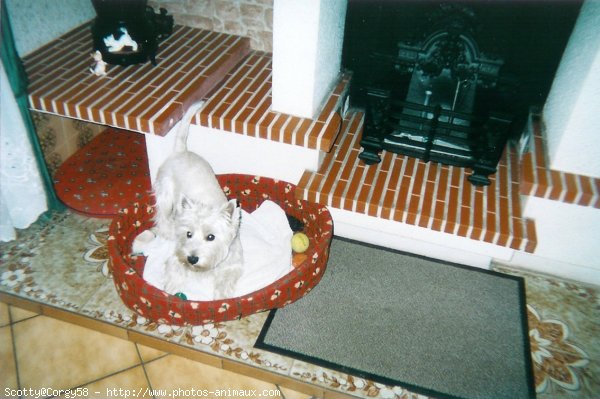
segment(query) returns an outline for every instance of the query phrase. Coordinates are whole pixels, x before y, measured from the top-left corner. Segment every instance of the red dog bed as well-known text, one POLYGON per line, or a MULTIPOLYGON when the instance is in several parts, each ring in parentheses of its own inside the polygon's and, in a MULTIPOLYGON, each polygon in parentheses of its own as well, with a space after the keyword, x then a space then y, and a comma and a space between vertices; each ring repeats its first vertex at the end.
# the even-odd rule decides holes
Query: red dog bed
POLYGON ((326 268, 333 231, 332 219, 329 212, 325 206, 296 199, 294 195, 295 186, 289 183, 268 178, 243 175, 230 174, 218 176, 218 180, 228 197, 238 199, 243 209, 251 213, 266 199, 274 201, 288 214, 304 222, 304 232, 310 239, 310 247, 305 253, 308 257, 288 274, 262 289, 241 297, 210 301, 194 301, 184 300, 169 294, 147 283, 142 277, 146 257, 130 256, 132 242, 139 233, 152 227, 153 206, 151 197, 123 209, 111 224, 108 244, 110 257, 110 266, 118 293, 125 304, 140 315, 157 322, 174 325, 196 325, 237 319, 258 312, 284 306, 297 300, 309 292, 320 280, 326 268))

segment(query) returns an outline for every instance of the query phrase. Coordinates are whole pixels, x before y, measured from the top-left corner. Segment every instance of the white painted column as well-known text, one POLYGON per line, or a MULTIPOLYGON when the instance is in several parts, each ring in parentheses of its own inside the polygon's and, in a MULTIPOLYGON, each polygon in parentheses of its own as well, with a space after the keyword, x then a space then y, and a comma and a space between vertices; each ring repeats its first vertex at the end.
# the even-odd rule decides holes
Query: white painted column
POLYGON ((274 0, 273 31, 273 55, 272 110, 302 117, 312 118, 317 112, 335 83, 341 69, 341 57, 347 0, 274 0))
POLYGON ((600 0, 587 0, 582 6, 578 19, 564 53, 546 103, 543 114, 546 130, 550 168, 556 170, 600 178, 600 18, 600 0))

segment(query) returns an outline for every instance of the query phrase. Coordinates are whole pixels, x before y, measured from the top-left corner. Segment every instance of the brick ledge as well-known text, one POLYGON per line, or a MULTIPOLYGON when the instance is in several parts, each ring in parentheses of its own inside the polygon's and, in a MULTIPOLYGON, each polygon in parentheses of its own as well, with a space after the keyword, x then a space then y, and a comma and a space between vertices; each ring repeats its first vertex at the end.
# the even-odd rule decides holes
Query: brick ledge
POLYGON ((600 209, 600 179, 551 169, 548 165, 546 157, 544 131, 543 123, 539 115, 533 115, 532 120, 532 130, 530 139, 530 150, 522 155, 521 162, 520 185, 520 195, 533 196, 561 202, 600 209))
POLYGON ((429 229, 517 250, 533 253, 537 245, 535 221, 522 217, 519 193, 519 172, 518 155, 515 148, 507 146, 490 186, 476 187, 467 181, 468 169, 438 164, 384 151, 381 163, 369 166, 364 165, 358 158, 364 116, 362 112, 353 110, 347 113, 339 136, 332 151, 326 155, 322 165, 316 172, 306 171, 299 182, 296 194, 298 198, 320 203, 332 207, 429 229))
POLYGON ((223 85, 208 97, 206 104, 195 121, 196 124, 225 131, 328 152, 332 149, 334 142, 340 131, 342 124, 342 109, 350 85, 351 73, 342 73, 319 113, 314 120, 271 111, 272 96, 272 55, 268 53, 253 51, 232 71, 228 75, 223 85))

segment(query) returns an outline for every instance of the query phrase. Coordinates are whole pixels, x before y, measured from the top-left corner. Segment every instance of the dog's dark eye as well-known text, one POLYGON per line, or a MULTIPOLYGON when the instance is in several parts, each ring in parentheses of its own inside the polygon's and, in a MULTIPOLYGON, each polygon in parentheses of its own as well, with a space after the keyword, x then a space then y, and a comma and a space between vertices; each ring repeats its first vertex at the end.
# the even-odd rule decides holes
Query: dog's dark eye
POLYGON ((188 231, 186 235, 188 239, 191 238, 192 238, 193 234, 192 232, 188 231))
POLYGON ((206 237, 206 240, 209 241, 213 241, 215 238, 216 237, 212 234, 208 234, 206 237))

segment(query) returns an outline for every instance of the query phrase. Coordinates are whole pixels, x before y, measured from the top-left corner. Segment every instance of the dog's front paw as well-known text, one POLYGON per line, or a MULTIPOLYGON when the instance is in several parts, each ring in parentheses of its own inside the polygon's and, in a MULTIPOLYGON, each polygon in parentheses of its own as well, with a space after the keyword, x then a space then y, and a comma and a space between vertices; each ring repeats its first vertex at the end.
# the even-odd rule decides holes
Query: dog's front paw
POLYGON ((240 264, 238 267, 233 267, 226 271, 221 275, 219 280, 216 285, 215 290, 215 299, 223 299, 236 297, 237 295, 238 282, 242 274, 242 269, 240 264))
POLYGON ((134 240, 132 244, 132 255, 143 255, 149 244, 156 238, 156 234, 151 230, 145 230, 137 236, 134 240))
POLYGON ((215 289, 215 296, 214 294, 215 299, 226 299, 235 297, 236 295, 237 282, 233 283, 228 282, 226 285, 215 289))

